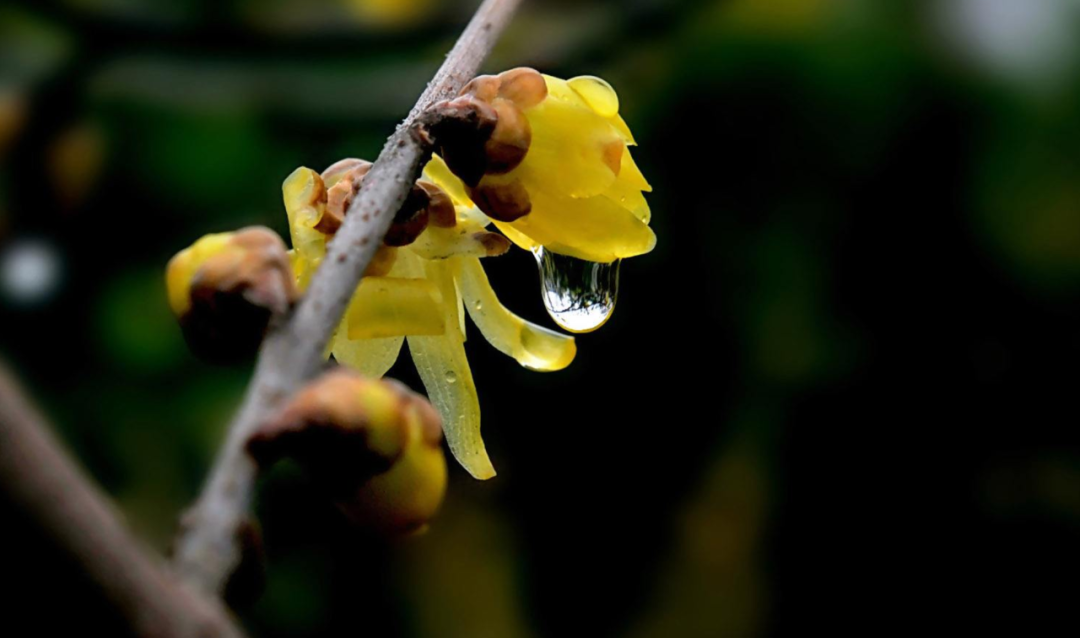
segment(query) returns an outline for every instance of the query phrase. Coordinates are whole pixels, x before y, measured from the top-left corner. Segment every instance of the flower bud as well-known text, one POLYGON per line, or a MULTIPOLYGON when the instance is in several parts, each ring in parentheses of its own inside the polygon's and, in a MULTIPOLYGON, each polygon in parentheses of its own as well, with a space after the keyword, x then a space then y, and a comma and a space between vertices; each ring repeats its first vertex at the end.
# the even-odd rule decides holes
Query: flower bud
POLYGON ((424 527, 440 507, 446 486, 446 465, 441 446, 441 420, 427 401, 398 382, 368 378, 346 368, 337 368, 316 379, 294 396, 278 417, 265 424, 248 442, 248 450, 262 468, 284 457, 294 458, 347 515, 357 523, 391 535, 410 533, 424 527))
POLYGON ((491 103, 481 98, 486 92, 475 94, 466 92, 474 83, 470 83, 459 97, 432 105, 430 131, 435 140, 438 152, 452 172, 468 185, 477 185, 487 171, 488 162, 486 145, 498 123, 498 113, 491 103))
POLYGON ((524 160, 531 143, 531 128, 528 120, 521 109, 511 101, 504 99, 496 99, 494 105, 498 118, 497 125, 485 145, 485 152, 487 160, 486 174, 505 174, 517 167, 524 160))
POLYGON ((414 184, 406 197, 405 201, 397 212, 391 225, 383 240, 386 245, 396 247, 406 246, 414 242, 427 227, 429 216, 428 207, 431 201, 429 196, 421 186, 414 184))
POLYGON ((434 183, 424 180, 420 180, 416 183, 423 189, 430 199, 428 207, 429 217, 429 224, 441 228, 452 228, 457 224, 456 211, 452 199, 448 193, 434 183))
POLYGON ((334 235, 340 227, 348 209, 361 187, 364 176, 369 172, 372 164, 364 160, 349 158, 335 163, 323 172, 321 176, 327 188, 327 201, 325 210, 315 229, 326 235, 334 235))
POLYGON ((273 317, 287 312, 298 297, 291 265, 283 242, 274 232, 262 227, 250 227, 239 231, 205 236, 173 258, 167 267, 167 285, 170 304, 180 323, 186 340, 195 354, 210 361, 229 362, 240 360, 253 354, 258 348, 273 317))
POLYGON ((513 102, 521 109, 530 109, 540 104, 548 95, 547 85, 542 75, 533 68, 521 67, 503 72, 498 75, 499 81, 498 96, 513 102))
POLYGON ((530 213, 532 208, 529 194, 520 181, 516 180, 506 183, 490 183, 486 180, 478 186, 469 189, 469 195, 479 209, 493 219, 503 222, 512 222, 530 213))
MULTIPOLYGON (((360 190, 364 179, 373 165, 365 160, 350 158, 338 161, 323 172, 321 176, 328 190, 325 211, 314 229, 326 235, 333 235, 339 229, 352 202, 360 190)), ((429 207, 432 202, 429 189, 417 184, 411 190, 402 206, 396 214, 393 222, 384 239, 385 246, 398 247, 410 244, 426 229, 429 218, 429 207)), ((440 221, 445 221, 445 210, 440 210, 440 221)), ((433 189, 442 191, 432 184, 433 189)))
POLYGON ((451 170, 468 186, 477 186, 484 175, 498 175, 508 173, 521 164, 528 152, 532 141, 532 129, 524 111, 541 103, 547 96, 547 86, 542 75, 533 69, 517 68, 495 76, 477 76, 464 87, 457 98, 434 105, 431 110, 435 115, 431 128, 438 146, 438 152, 451 170))

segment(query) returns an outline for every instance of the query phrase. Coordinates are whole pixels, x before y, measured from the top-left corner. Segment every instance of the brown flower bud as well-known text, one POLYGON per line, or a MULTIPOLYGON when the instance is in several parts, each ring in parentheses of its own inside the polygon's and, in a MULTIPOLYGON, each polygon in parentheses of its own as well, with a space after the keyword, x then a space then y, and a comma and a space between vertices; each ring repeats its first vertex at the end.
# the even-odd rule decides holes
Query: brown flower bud
POLYGON ((541 103, 548 95, 546 82, 541 74, 530 68, 517 68, 495 76, 486 75, 475 78, 464 87, 457 98, 434 105, 429 112, 427 129, 434 138, 440 155, 453 173, 469 186, 476 187, 484 175, 495 175, 508 173, 521 164, 528 152, 532 139, 531 126, 523 111, 541 103))
POLYGON ((452 228, 457 224, 456 211, 452 199, 444 190, 434 183, 424 180, 420 180, 416 183, 426 192, 430 200, 428 207, 429 217, 429 223, 434 226, 442 228, 452 228))
POLYGON ((531 210, 531 201, 527 191, 518 179, 508 183, 482 183, 477 187, 468 189, 470 196, 478 208, 494 220, 505 222, 512 222, 528 214, 531 210))
POLYGON ((398 247, 413 243, 426 228, 428 223, 430 198, 426 191, 419 184, 414 184, 401 207, 397 213, 384 239, 384 243, 389 246, 398 247))
POLYGON ((530 147, 532 136, 531 127, 522 110, 510 100, 499 98, 494 101, 493 105, 498 116, 497 125, 485 145, 485 152, 487 161, 486 174, 505 174, 517 167, 524 159, 530 147))
POLYGON ((295 459, 322 489, 356 522, 393 534, 408 533, 424 526, 437 511, 445 492, 446 466, 441 447, 441 420, 426 400, 395 381, 370 379, 346 368, 337 368, 316 379, 294 396, 278 417, 264 425, 248 443, 248 450, 260 466, 265 467, 284 457, 295 459))
MULTIPOLYGON (((470 93, 465 93, 455 99, 435 104, 430 111, 430 131, 438 145, 438 152, 452 172, 468 185, 477 185, 487 170, 486 144, 498 124, 498 114, 490 102, 470 93)), ((481 90, 481 95, 487 94, 481 90)))
POLYGON ((273 317, 286 313, 299 296, 284 243, 275 233, 263 227, 251 227, 233 233, 206 236, 170 260, 167 273, 170 302, 180 322, 185 338, 194 353, 205 359, 218 362, 240 361, 257 350, 273 317))
POLYGON ((372 164, 364 160, 350 158, 337 162, 323 172, 322 177, 328 189, 326 195, 327 200, 325 210, 314 229, 326 235, 334 235, 340 227, 344 219, 345 214, 362 185, 363 178, 370 170, 372 164))
POLYGON ((542 75, 534 69, 526 67, 519 67, 499 74, 498 96, 509 100, 522 109, 528 109, 538 105, 547 97, 548 91, 546 83, 542 75))
POLYGON ((459 93, 459 96, 472 96, 482 102, 491 103, 498 95, 501 84, 501 80, 498 76, 488 75, 481 75, 474 78, 463 87, 459 93))

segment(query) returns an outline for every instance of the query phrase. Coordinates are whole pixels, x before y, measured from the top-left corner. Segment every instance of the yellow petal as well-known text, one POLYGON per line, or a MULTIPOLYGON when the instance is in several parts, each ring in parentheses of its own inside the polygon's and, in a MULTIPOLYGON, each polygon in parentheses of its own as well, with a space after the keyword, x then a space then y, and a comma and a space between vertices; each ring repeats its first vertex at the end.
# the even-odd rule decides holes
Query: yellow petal
POLYGON ((537 182, 574 197, 586 197, 600 194, 614 182, 616 175, 605 161, 605 156, 612 144, 623 144, 622 136, 609 120, 596 113, 564 80, 544 76, 549 88, 549 96, 537 106, 528 110, 526 114, 532 129, 532 141, 524 162, 509 175, 537 182))
POLYGON ((440 335, 446 331, 440 292, 433 283, 424 279, 414 279, 395 277, 369 277, 363 278, 347 309, 345 319, 347 327, 346 335, 349 340, 382 338, 409 335, 440 335))
MULTIPOLYGON (((496 476, 487 453, 480 432, 480 412, 476 389, 464 350, 464 331, 447 330, 445 335, 435 337, 409 336, 407 340, 414 363, 427 391, 429 400, 442 417, 444 432, 451 451, 465 469, 475 478, 483 480, 496 476)), ((423 262, 409 251, 401 251, 397 268, 405 275, 415 275, 423 271, 437 287, 444 300, 443 308, 444 318, 448 326, 453 325, 461 307, 453 279, 453 264, 456 259, 423 262)))
POLYGON ((646 224, 651 220, 651 211, 642 191, 651 191, 651 187, 646 181, 628 151, 622 155, 620 175, 603 196, 622 207, 630 211, 633 215, 646 224))
MULTIPOLYGON (((444 259, 455 256, 488 257, 490 252, 490 244, 484 238, 490 235, 481 226, 471 223, 460 223, 452 228, 441 228, 429 225, 421 235, 408 248, 424 259, 444 259)), ((493 239, 502 240, 496 235, 493 239)), ((503 249, 507 248, 504 242, 503 249)))
POLYGON ((609 120, 619 133, 624 141, 629 146, 636 146, 637 144, 629 127, 623 118, 620 115, 616 115, 609 120))
POLYGON ((431 337, 417 337, 411 336, 407 338, 413 360, 427 391, 428 398, 443 419, 444 433, 451 451, 465 469, 477 479, 485 480, 495 476, 495 471, 487 454, 480 432, 480 411, 476 389, 464 351, 463 342, 451 336, 431 337))
POLYGON ((464 185, 458 177, 453 174, 440 156, 435 153, 423 171, 423 178, 437 185, 449 194, 455 205, 472 208, 474 205, 467 193, 464 185))
POLYGON ((367 376, 374 378, 382 377, 393 365, 397 359, 404 340, 402 336, 373 339, 349 339, 346 330, 339 328, 332 343, 332 354, 339 363, 354 369, 367 376))
POLYGON ((576 199, 542 188, 530 188, 533 209, 530 214, 512 223, 514 229, 553 251, 586 260, 606 263, 618 258, 625 258, 647 253, 655 246, 655 235, 648 225, 626 208, 604 196, 576 199))
POLYGON ((532 251, 540 245, 530 237, 518 231, 509 223, 494 221, 494 223, 501 232, 516 245, 526 250, 532 251))
POLYGON ((570 364, 576 355, 576 347, 574 338, 525 321, 504 307, 499 301, 479 260, 474 258, 460 260, 458 264, 459 282, 463 299, 470 316, 487 341, 503 353, 514 358, 524 367, 539 371, 550 371, 561 370, 570 364))
POLYGON ((322 216, 325 206, 320 200, 320 193, 324 188, 321 178, 318 173, 310 169, 302 167, 294 171, 283 183, 283 195, 290 228, 291 241, 298 258, 294 263, 297 279, 301 289, 306 288, 311 276, 324 256, 326 248, 326 239, 324 235, 313 228, 322 216))

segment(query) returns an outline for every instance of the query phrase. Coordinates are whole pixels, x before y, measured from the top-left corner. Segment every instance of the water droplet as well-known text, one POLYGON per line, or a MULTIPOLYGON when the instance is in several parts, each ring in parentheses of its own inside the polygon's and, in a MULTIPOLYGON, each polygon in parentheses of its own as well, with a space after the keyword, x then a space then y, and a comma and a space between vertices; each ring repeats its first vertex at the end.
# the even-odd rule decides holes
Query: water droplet
POLYGON ((477 299, 474 303, 474 308, 476 311, 480 311, 484 308, 483 307, 482 301, 478 300, 477 299))
POLYGON ((618 114, 619 108, 619 102, 617 94, 610 84, 600 78, 592 76, 579 76, 569 80, 568 85, 599 115, 606 118, 611 118, 618 114))
POLYGON ((445 379, 448 384, 452 384, 456 383, 457 379, 457 374, 452 371, 445 371, 445 379))
POLYGON ((609 263, 598 263, 562 255, 538 247, 533 250, 539 266, 542 296, 548 312, 558 325, 568 331, 576 333, 590 332, 602 326, 612 315, 617 300, 620 259, 609 263))

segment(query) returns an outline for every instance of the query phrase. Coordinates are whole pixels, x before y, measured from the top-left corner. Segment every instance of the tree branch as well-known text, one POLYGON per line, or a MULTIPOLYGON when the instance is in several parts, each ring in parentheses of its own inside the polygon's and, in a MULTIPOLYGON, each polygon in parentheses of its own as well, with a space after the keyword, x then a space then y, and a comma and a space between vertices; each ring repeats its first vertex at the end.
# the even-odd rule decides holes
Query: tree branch
POLYGON ((368 264, 432 151, 429 138, 414 133, 415 122, 432 104, 455 96, 475 74, 522 0, 485 0, 411 112, 388 141, 352 203, 301 303, 282 325, 272 328, 264 343, 244 401, 229 428, 228 437, 215 462, 201 496, 183 521, 174 562, 175 568, 187 580, 205 592, 219 594, 240 558, 236 533, 250 505, 257 468, 245 451, 246 443, 261 423, 281 406, 283 401, 323 367, 325 350, 368 264))
POLYGON ((43 419, 24 398, 10 374, 0 365, 0 492, 26 513, 29 520, 78 563, 127 621, 134 635, 158 638, 242 638, 242 634, 217 604, 204 599, 168 574, 161 563, 144 549, 127 531, 106 499, 62 451, 45 426, 43 419))

